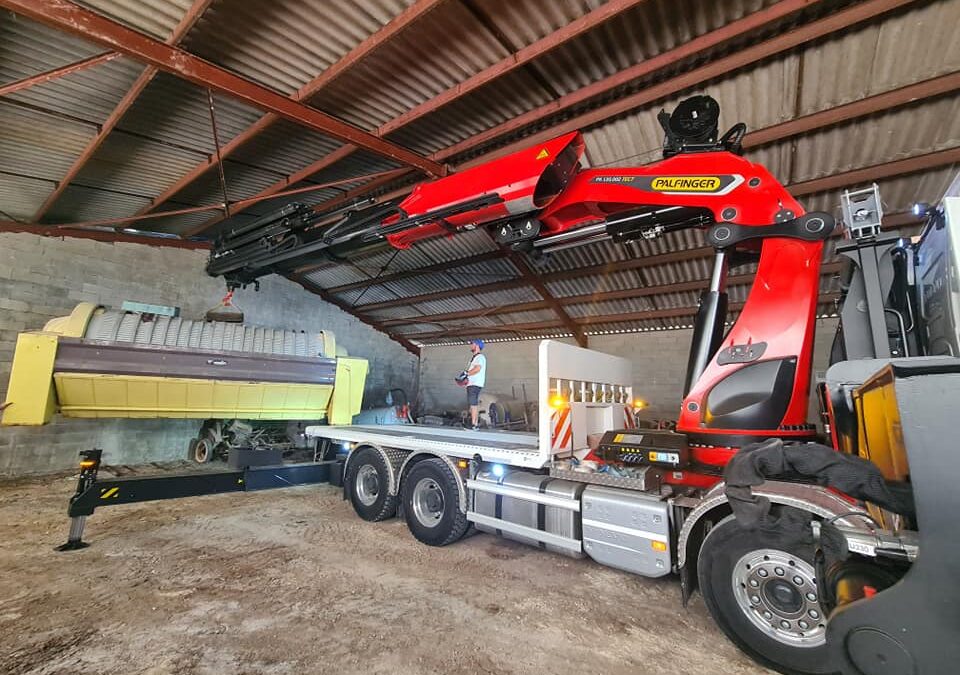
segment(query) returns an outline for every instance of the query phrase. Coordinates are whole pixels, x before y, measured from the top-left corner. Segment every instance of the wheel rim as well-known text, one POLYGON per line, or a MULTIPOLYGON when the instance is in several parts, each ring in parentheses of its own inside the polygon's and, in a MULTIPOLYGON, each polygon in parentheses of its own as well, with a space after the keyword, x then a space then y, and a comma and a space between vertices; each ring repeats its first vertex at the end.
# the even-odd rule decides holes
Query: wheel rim
POLYGON ((358 498, 364 506, 371 506, 376 502, 380 494, 380 484, 379 473, 373 465, 367 464, 361 467, 358 472, 355 484, 355 490, 358 498))
POLYGON ((418 522, 425 527, 432 528, 439 524, 443 516, 444 508, 444 499, 442 490, 437 482, 431 478, 422 478, 414 487, 412 497, 412 511, 418 522))
POLYGON ((209 439, 205 438, 198 440, 194 448, 194 458, 197 463, 205 463, 210 460, 213 450, 213 446, 209 439))
POLYGON ((742 556, 735 565, 732 579, 734 594, 740 609, 754 625, 767 635, 781 643, 796 647, 816 647, 825 644, 825 618, 818 598, 815 572, 810 564, 800 558, 779 550, 759 549, 742 556))

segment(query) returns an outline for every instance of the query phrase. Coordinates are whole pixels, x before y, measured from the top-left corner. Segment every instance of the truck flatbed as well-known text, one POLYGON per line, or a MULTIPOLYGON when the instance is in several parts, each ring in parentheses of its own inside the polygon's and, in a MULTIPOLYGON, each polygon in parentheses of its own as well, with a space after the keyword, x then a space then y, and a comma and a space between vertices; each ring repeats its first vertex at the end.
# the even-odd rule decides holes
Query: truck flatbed
POLYGON ((545 458, 541 453, 537 434, 520 432, 493 430, 475 431, 450 427, 436 427, 417 425, 363 425, 335 426, 315 425, 306 428, 306 435, 341 442, 377 445, 381 447, 415 451, 424 451, 462 458, 471 458, 479 454, 484 461, 503 463, 512 466, 539 468, 545 466, 545 458))

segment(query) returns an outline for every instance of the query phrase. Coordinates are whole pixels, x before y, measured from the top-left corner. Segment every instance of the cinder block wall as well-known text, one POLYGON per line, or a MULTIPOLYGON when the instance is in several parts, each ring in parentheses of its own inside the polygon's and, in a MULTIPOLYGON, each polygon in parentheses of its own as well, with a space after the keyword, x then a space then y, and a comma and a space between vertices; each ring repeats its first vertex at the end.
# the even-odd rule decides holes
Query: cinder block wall
MULTIPOLYGON (((644 415, 650 418, 677 418, 681 401, 683 382, 693 330, 677 330, 594 336, 589 337, 589 348, 627 358, 632 362, 635 395, 644 399, 650 404, 644 415)), ((465 405, 465 394, 452 380, 469 359, 468 346, 423 347, 420 365, 420 401, 426 410, 445 409, 462 409, 465 405)), ((485 349, 488 359, 487 392, 510 395, 512 385, 519 391, 520 384, 525 382, 530 400, 537 398, 537 358, 538 340, 488 344, 485 349)), ((825 370, 837 322, 835 318, 818 320, 815 340, 814 375, 825 370)), ((814 421, 816 408, 815 397, 811 392, 810 420, 814 421)))
MULTIPOLYGON (((68 314, 78 302, 86 301, 117 307, 125 300, 181 307, 183 317, 198 318, 222 298, 223 282, 208 277, 203 270, 206 252, 123 243, 112 244, 73 238, 57 239, 25 234, 0 233, 0 400, 4 400, 17 332, 42 328, 48 319, 68 314)), ((132 463, 185 458, 188 440, 197 432, 199 420, 73 420, 59 418, 46 427, 0 427, 0 475, 54 471, 75 466, 78 450, 99 446, 110 463, 132 463)), ((312 331, 330 329, 351 354, 371 360, 364 402, 365 407, 381 405, 388 388, 401 387, 414 395, 419 360, 396 342, 290 281, 274 275, 263 280, 259 294, 251 289, 237 292, 236 303, 245 311, 247 323, 312 331)))
MULTIPOLYGON (((466 391, 454 382, 455 376, 466 367, 472 354, 467 344, 458 346, 426 347, 421 348, 419 401, 421 410, 427 411, 448 410, 460 410, 466 407, 466 391)), ((510 396, 513 389, 518 399, 522 399, 521 386, 525 384, 528 400, 536 400, 538 388, 538 340, 488 343, 484 350, 488 363, 485 393, 510 396)), ((571 339, 563 341, 575 344, 571 339)))

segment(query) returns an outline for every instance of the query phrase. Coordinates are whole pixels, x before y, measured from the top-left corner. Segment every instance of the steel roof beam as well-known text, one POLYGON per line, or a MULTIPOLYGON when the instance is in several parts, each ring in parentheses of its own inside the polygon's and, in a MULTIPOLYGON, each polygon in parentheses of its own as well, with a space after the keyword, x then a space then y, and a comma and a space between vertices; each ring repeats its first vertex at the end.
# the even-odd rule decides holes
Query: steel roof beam
POLYGON ((295 123, 353 144, 377 154, 418 169, 431 176, 442 176, 445 171, 443 166, 416 153, 379 138, 339 119, 284 96, 251 80, 239 76, 184 51, 131 29, 66 0, 0 0, 1 6, 41 23, 105 46, 203 87, 208 87, 245 103, 274 113, 295 123))
MULTIPOLYGON (((465 163, 458 168, 466 168, 574 130, 586 128, 613 117, 737 71, 771 57, 913 3, 919 0, 867 0, 818 20, 779 34, 772 38, 718 59, 710 60, 707 64, 572 118, 465 163)), ((493 139, 520 129, 610 90, 611 86, 623 85, 653 71, 640 73, 639 69, 648 65, 659 69, 770 24, 813 2, 783 0, 777 4, 743 18, 599 82, 596 93, 590 89, 591 85, 558 100, 512 119, 431 156, 438 161, 444 161, 464 151, 476 148, 493 139)))
POLYGON ((110 61, 120 56, 118 52, 107 52, 83 59, 66 65, 43 72, 0 86, 0 96, 11 94, 36 85, 45 83, 76 72, 110 61))
MULTIPOLYGON (((615 267, 608 263, 546 273, 539 275, 540 280, 547 284, 555 282, 598 275, 608 275, 611 271, 622 272, 680 262, 710 258, 715 253, 712 247, 704 246, 616 262, 615 267)), ((354 310, 361 313, 405 305, 412 305, 469 294, 479 294, 522 287, 528 285, 526 279, 519 278, 487 284, 444 291, 356 306, 354 310)), ((884 218, 884 228, 890 228, 919 222, 917 218, 908 213, 890 214, 884 218)), ((931 154, 940 155, 941 161, 960 161, 955 155, 960 152, 959 148, 952 151, 931 154)), ((874 167, 878 172, 885 171, 886 163, 874 167)), ((870 182, 872 173, 867 175, 863 182, 870 182)), ((425 315, 421 318, 430 319, 429 315, 425 315)), ((863 172, 859 170, 848 174, 863 172)))
MULTIPOLYGON (((392 274, 345 284, 324 289, 331 293, 341 293, 356 289, 363 288, 374 284, 379 285, 405 279, 449 270, 502 258, 507 256, 507 251, 499 249, 494 251, 468 257, 456 259, 422 267, 403 271, 392 274)), ((323 267, 327 263, 315 263, 296 269, 295 272, 301 274, 307 274, 323 267)), ((358 265, 363 263, 363 259, 351 261, 358 265)))
MULTIPOLYGON (((565 328, 560 321, 543 321, 500 326, 461 328, 433 332, 401 334, 407 339, 419 341, 446 337, 469 336, 480 334, 538 331, 565 328)), ((624 323, 648 320, 657 320, 667 318, 691 317, 696 315, 698 306, 670 308, 609 315, 581 317, 574 319, 579 326, 624 323)), ((840 293, 830 293, 820 294, 818 303, 833 302, 840 297, 840 293)), ((728 311, 738 311, 743 308, 744 303, 730 303, 728 311)))
MULTIPOLYGON (((708 286, 710 279, 700 279, 690 281, 603 292, 596 292, 572 296, 565 296, 557 299, 565 306, 587 304, 594 304, 611 301, 653 296, 665 293, 676 293, 702 290, 708 286)), ((548 309, 550 304, 541 301, 498 307, 430 315, 413 316, 396 319, 382 320, 381 324, 386 327, 450 321, 487 316, 507 314, 548 309)), ((727 281, 728 287, 749 284, 756 278, 754 274, 731 275, 727 281)), ((821 272, 822 276, 831 276, 841 270, 841 263, 835 262, 822 265, 821 272)))
POLYGON ((526 259, 518 253, 509 252, 508 257, 511 262, 520 272, 521 278, 526 280, 528 284, 534 288, 560 320, 561 324, 571 332, 580 347, 587 347, 587 338, 575 321, 566 311, 561 303, 548 289, 542 279, 530 266, 526 259))
POLYGON ((306 290, 318 296, 323 300, 356 317, 362 322, 383 333, 400 344, 411 353, 419 357, 420 353, 420 348, 402 336, 390 333, 378 322, 369 318, 358 315, 350 305, 330 294, 323 289, 317 286, 301 275, 291 275, 286 277, 301 286, 306 290))
MULTIPOLYGON (((418 0, 373 34, 369 36, 340 59, 301 87, 290 98, 295 101, 301 102, 315 94, 360 61, 378 47, 383 45, 416 20, 446 0, 418 0)), ((317 167, 309 171, 301 170, 277 182, 255 195, 264 196, 279 192, 342 159, 356 151, 358 146, 347 143, 310 167, 317 167)), ((155 199, 152 205, 140 211, 146 213, 168 200, 208 171, 217 165, 217 157, 210 156, 187 173, 155 199)), ((267 113, 221 147, 221 159, 227 157, 243 145, 260 134, 280 118, 277 114, 267 113)), ((202 232, 224 219, 224 216, 217 216, 188 231, 188 237, 202 232)), ((241 206, 234 213, 245 210, 241 206)))
MULTIPOLYGON (((57 184, 55 188, 32 217, 32 222, 38 222, 46 214, 99 148, 119 122, 159 71, 155 66, 147 66, 99 128, 97 132, 57 184)), ((172 45, 178 44, 197 23, 213 0, 194 0, 168 38, 166 42, 172 45)))
MULTIPOLYGON (((582 16, 569 24, 518 50, 500 61, 381 125, 376 129, 376 135, 383 137, 432 113, 442 107, 452 103, 477 90, 483 86, 524 66, 546 53, 580 36, 599 25, 647 0, 609 0, 606 3, 582 16)), ((285 181, 280 181, 264 189, 258 195, 268 195, 280 191, 287 185, 301 181, 322 170, 358 150, 355 146, 345 145, 333 153, 321 158, 293 174, 285 181)), ((226 218, 220 216, 211 219, 190 231, 191 235, 200 234, 226 218)))
POLYGON ((960 147, 948 149, 852 170, 794 184, 789 189, 794 196, 802 196, 855 186, 894 177, 942 167, 960 162, 960 147))
POLYGON ((924 101, 957 91, 960 87, 960 71, 953 72, 864 98, 853 102, 806 115, 748 133, 743 140, 743 146, 745 150, 781 141, 795 136, 817 131, 863 117, 892 110, 907 105, 924 101))
POLYGON ((0 233, 28 233, 45 237, 90 239, 103 242, 112 242, 136 243, 152 246, 190 249, 209 250, 210 246, 209 242, 193 240, 188 240, 172 237, 154 237, 107 230, 91 229, 85 229, 54 228, 46 226, 9 221, 0 221, 0 233))
MULTIPOLYGON (((731 73, 769 57, 876 17, 918 0, 867 0, 824 18, 802 26, 642 90, 632 95, 566 120, 516 142, 483 154, 457 167, 461 169, 485 162, 572 130, 584 128, 731 73)), ((474 150, 493 140, 538 123, 549 117, 603 96, 635 80, 655 74, 675 65, 677 61, 703 56, 719 45, 769 27, 813 3, 813 0, 782 0, 777 3, 694 39, 684 44, 511 119, 429 156, 436 161, 446 161, 457 155, 474 150)), ((386 184, 381 182, 357 188, 345 196, 320 204, 317 208, 331 208, 342 199, 349 200, 386 184)), ((403 196, 405 189, 391 193, 390 198, 403 196)))

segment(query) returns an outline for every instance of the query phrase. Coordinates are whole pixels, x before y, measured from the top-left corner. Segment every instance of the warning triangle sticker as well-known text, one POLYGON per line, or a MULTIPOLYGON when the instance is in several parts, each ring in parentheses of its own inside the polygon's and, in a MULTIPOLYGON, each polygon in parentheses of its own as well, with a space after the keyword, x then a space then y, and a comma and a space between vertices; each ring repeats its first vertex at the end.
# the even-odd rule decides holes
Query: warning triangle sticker
POLYGON ((537 154, 536 159, 539 160, 544 159, 549 157, 549 155, 548 151, 544 148, 537 154))

